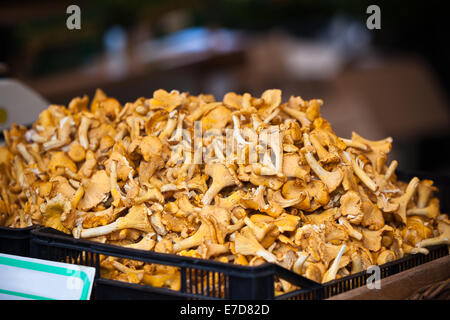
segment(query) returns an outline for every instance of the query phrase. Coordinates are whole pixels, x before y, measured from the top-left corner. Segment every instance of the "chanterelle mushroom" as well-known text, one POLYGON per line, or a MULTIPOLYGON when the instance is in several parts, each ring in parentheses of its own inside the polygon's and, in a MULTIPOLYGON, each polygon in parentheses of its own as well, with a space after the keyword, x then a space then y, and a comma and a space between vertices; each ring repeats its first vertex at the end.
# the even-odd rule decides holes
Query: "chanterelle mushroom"
POLYGON ((207 192, 203 195, 202 203, 205 205, 209 204, 213 199, 222 189, 226 187, 235 185, 240 183, 234 175, 230 173, 229 168, 222 164, 218 163, 214 163, 212 164, 207 164, 205 167, 205 173, 212 178, 212 182, 207 192))
MULTIPOLYGON (((305 152, 305 156, 306 160, 311 168, 327 187, 329 192, 333 192, 340 184, 342 182, 343 176, 341 169, 337 168, 335 171, 329 172, 324 169, 313 156, 312 152, 306 149, 305 152)), ((306 133, 303 137, 305 143, 305 147, 312 146, 306 133)))
MULTIPOLYGON (((268 262, 275 263, 317 282, 324 282, 365 270, 370 266, 402 258, 405 254, 428 253, 427 246, 448 243, 449 216, 440 212, 437 188, 431 180, 412 179, 409 184, 398 180, 395 171, 400 164, 395 160, 387 161, 393 139, 370 140, 353 133, 351 139, 338 138, 328 121, 321 117, 322 99, 307 100, 293 96, 283 103, 281 90, 271 88, 257 98, 249 94, 227 93, 220 102, 211 95, 193 95, 176 91, 156 90, 150 99, 144 97, 123 104, 98 89, 90 104, 87 96, 75 98, 66 106, 52 105, 41 113, 30 129, 14 124, 4 132, 5 146, 0 147, 0 225, 15 228, 38 224, 55 228, 79 238, 131 248, 253 266, 268 262)), ((181 286, 181 271, 175 267, 144 263, 128 259, 101 257, 101 276, 111 279, 179 290, 181 286)), ((275 294, 281 294, 297 288, 284 280, 275 279, 275 294)))
POLYGON ((348 191, 347 193, 342 196, 341 195, 340 202, 341 206, 340 209, 343 216, 347 216, 348 217, 350 221, 358 222, 359 223, 362 219, 362 212, 361 210, 362 202, 360 197, 359 194, 353 191, 348 191))
POLYGON ((347 245, 343 244, 340 249, 330 268, 327 270, 323 277, 322 282, 325 283, 334 280, 336 276, 337 272, 339 268, 339 264, 343 254, 346 248, 346 246, 347 245))
POLYGON ((419 207, 408 210, 407 209, 407 214, 408 216, 415 215, 424 216, 432 219, 436 219, 440 213, 439 206, 439 200, 436 198, 432 198, 434 199, 430 200, 429 205, 425 207, 419 207))
POLYGON ((414 194, 419 182, 419 178, 415 177, 410 181, 405 192, 402 196, 401 196, 392 200, 393 203, 399 205, 398 209, 394 212, 401 220, 404 223, 406 223, 406 212, 408 204, 414 194))
POLYGON ((382 228, 376 231, 366 230, 368 229, 363 229, 361 230, 363 235, 363 243, 364 247, 372 251, 376 251, 380 250, 382 243, 382 236, 383 232, 387 231, 391 231, 394 229, 391 227, 386 225, 382 228))
POLYGON ((146 232, 155 232, 151 225, 149 221, 148 214, 148 208, 144 205, 138 205, 133 207, 129 210, 128 214, 124 216, 119 218, 114 222, 110 224, 104 226, 82 230, 80 236, 83 238, 97 237, 98 236, 108 234, 114 231, 123 229, 128 228, 137 229, 146 232))
POLYGON ((439 235, 436 237, 423 240, 417 244, 417 247, 424 247, 441 244, 445 244, 449 245, 450 243, 450 224, 444 221, 440 221, 438 224, 438 229, 439 235))
POLYGON ((195 233, 191 236, 176 243, 175 243, 174 247, 174 251, 176 252, 198 246, 204 241, 207 240, 211 240, 213 236, 210 225, 206 220, 202 220, 202 222, 200 226, 195 233))
POLYGON ((430 180, 427 180, 427 179, 419 182, 419 184, 417 188, 418 197, 417 204, 417 208, 422 208, 426 207, 431 196, 433 192, 435 192, 438 190, 437 187, 433 186, 434 181, 430 180))
POLYGON ((111 191, 110 186, 110 180, 105 170, 101 170, 94 173, 91 179, 88 180, 85 185, 85 192, 83 197, 78 204, 79 210, 84 211, 88 211, 92 208, 96 206, 100 203, 106 200, 108 193, 111 191))
POLYGON ((266 261, 276 263, 277 259, 273 254, 269 252, 258 242, 256 238, 253 237, 247 233, 247 236, 242 235, 238 232, 235 237, 235 248, 236 252, 245 255, 253 255, 261 257, 265 259, 266 261))

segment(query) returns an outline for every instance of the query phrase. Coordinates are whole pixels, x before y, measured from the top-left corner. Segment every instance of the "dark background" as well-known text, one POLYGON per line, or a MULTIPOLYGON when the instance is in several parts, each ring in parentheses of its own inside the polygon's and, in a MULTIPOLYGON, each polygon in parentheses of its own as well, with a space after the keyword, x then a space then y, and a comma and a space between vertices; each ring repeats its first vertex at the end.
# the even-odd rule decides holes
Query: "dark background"
POLYGON ((0 76, 20 79, 52 103, 67 104, 72 97, 85 94, 92 95, 97 87, 124 103, 142 96, 148 97, 158 88, 188 91, 193 94, 212 93, 220 100, 227 91, 259 95, 267 88, 281 88, 284 96, 299 95, 306 99, 322 98, 325 103, 321 112, 341 137, 350 137, 352 129, 371 140, 392 136, 394 140, 392 157, 400 161, 400 169, 450 174, 450 164, 447 151, 450 147, 449 104, 450 81, 449 20, 444 1, 361 1, 347 0, 325 1, 262 0, 168 1, 105 0, 101 1, 15 1, 0 3, 0 76), (81 30, 67 30, 66 25, 66 7, 76 3, 81 9, 81 30), (368 30, 366 9, 373 3, 381 8, 381 30, 368 30))

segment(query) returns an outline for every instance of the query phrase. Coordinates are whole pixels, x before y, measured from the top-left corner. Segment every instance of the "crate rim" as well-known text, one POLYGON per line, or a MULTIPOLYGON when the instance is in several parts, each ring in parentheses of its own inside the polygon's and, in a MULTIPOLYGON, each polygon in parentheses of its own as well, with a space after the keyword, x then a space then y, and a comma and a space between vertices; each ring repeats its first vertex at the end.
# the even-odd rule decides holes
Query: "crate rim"
POLYGON ((116 256, 129 259, 144 259, 149 262, 175 266, 182 268, 189 268, 198 267, 206 270, 226 273, 228 275, 236 277, 243 277, 243 271, 246 279, 255 279, 266 276, 275 275, 279 276, 283 278, 288 278, 291 283, 307 288, 315 288, 320 287, 320 284, 295 273, 276 264, 266 263, 256 266, 245 266, 204 259, 183 256, 177 255, 122 247, 111 244, 98 243, 90 240, 73 238, 63 233, 57 234, 54 229, 47 227, 40 227, 31 232, 32 236, 31 241, 42 244, 51 244, 51 239, 61 241, 56 244, 61 247, 65 247, 69 249, 75 249, 79 250, 84 249, 98 254, 116 256))
POLYGON ((164 261, 177 263, 181 261, 198 265, 203 267, 203 263, 219 267, 231 267, 239 271, 246 271, 250 270, 255 271, 264 271, 273 264, 265 263, 257 266, 253 266, 231 265, 226 263, 213 260, 209 260, 171 254, 128 248, 117 246, 113 244, 99 243, 94 241, 83 239, 76 239, 69 236, 65 236, 61 234, 47 233, 45 232, 53 229, 49 227, 42 227, 31 231, 32 235, 39 238, 44 237, 56 239, 70 244, 87 246, 86 249, 92 249, 90 250, 100 254, 106 254, 122 256, 127 258, 134 254, 139 256, 141 258, 161 258, 168 259, 164 261))
POLYGON ((18 232, 28 231, 36 229, 40 225, 32 225, 27 227, 21 228, 15 228, 0 226, 0 231, 18 232))

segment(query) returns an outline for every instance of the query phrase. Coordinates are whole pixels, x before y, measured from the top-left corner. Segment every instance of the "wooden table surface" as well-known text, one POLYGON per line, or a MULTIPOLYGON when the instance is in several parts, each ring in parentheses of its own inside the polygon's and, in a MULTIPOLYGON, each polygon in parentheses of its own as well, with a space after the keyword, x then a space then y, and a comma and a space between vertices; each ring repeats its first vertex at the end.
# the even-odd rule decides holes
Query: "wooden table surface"
POLYGON ((402 300, 406 299, 415 293, 420 289, 430 284, 439 282, 450 278, 450 255, 440 258, 422 265, 413 268, 401 273, 382 279, 380 289, 369 289, 365 286, 331 297, 327 300, 402 300))

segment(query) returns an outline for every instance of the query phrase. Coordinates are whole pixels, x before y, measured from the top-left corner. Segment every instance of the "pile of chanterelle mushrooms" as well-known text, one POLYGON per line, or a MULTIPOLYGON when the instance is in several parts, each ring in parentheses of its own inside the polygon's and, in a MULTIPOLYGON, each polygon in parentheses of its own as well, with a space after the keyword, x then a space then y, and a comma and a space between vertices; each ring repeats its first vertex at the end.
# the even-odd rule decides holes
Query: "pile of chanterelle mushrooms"
MULTIPOLYGON (((156 90, 151 99, 141 98, 124 106, 98 89, 90 105, 87 96, 75 98, 67 106, 52 105, 43 111, 31 129, 16 125, 4 132, 6 145, 0 149, 0 225, 19 228, 37 224, 51 227, 80 238, 127 247, 252 266, 267 262, 276 263, 308 278, 322 283, 400 258, 409 253, 426 253, 428 245, 448 243, 450 224, 447 214, 440 214, 439 200, 432 195, 437 190, 432 181, 415 178, 406 183, 396 180, 397 161, 386 162, 393 139, 370 141, 353 132, 351 139, 337 138, 328 122, 320 116, 321 99, 307 101, 293 96, 283 104, 280 90, 266 90, 260 98, 228 92, 220 103, 210 95, 194 96, 176 91, 156 90), (187 161, 186 154, 195 160, 195 144, 201 155, 210 154, 210 161, 187 161), (240 151, 227 150, 222 153, 226 138, 241 147, 240 151), (254 146, 258 154, 255 162, 246 157, 254 146), (259 135, 258 146, 249 142, 251 134, 259 135), (276 139, 264 138, 263 131, 271 131, 276 139), (204 133, 194 138, 195 127, 204 133), (204 134, 212 131, 224 136, 204 134), (226 129, 233 134, 223 135, 226 129)), ((177 268, 111 257, 102 257, 102 275, 108 278, 175 289, 180 287, 180 276, 177 268)), ((277 279, 275 286, 277 295, 294 289, 288 282, 277 279)))

